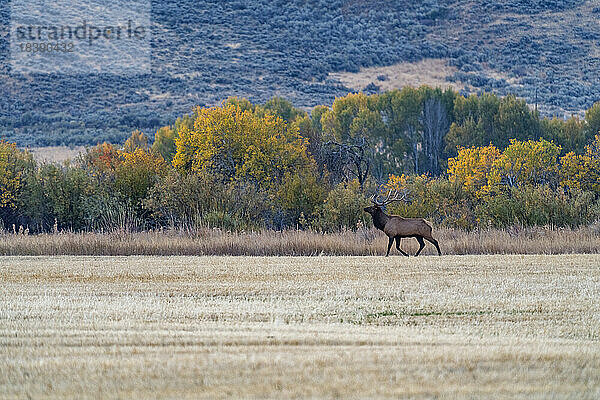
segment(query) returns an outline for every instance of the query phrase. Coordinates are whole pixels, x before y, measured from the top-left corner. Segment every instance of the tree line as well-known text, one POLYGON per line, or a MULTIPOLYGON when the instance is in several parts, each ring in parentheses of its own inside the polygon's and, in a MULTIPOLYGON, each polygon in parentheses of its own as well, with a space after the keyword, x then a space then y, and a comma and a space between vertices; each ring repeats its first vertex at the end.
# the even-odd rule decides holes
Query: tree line
POLYGON ((7 142, 0 142, 0 215, 5 230, 52 231, 98 231, 214 227, 233 230, 298 228, 325 231, 356 228, 369 223, 362 209, 376 190, 409 189, 409 201, 392 206, 390 211, 406 216, 423 216, 440 225, 470 229, 489 226, 533 225, 574 226, 589 224, 600 219, 600 102, 588 109, 583 120, 575 116, 567 120, 542 118, 521 99, 486 94, 463 97, 454 91, 424 86, 371 95, 359 93, 337 98, 331 106, 317 106, 307 113, 281 98, 274 98, 264 104, 254 104, 243 98, 230 98, 217 107, 197 109, 155 132, 152 144, 146 134, 136 130, 122 146, 102 142, 72 161, 61 164, 36 162, 29 152, 7 142))

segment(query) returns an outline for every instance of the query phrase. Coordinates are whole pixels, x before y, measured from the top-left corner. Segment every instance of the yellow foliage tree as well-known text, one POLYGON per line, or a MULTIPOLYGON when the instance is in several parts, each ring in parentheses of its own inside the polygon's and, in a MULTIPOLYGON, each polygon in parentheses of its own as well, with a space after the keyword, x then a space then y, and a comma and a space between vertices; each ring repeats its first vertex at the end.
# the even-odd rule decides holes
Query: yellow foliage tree
POLYGON ((142 132, 138 130, 134 130, 131 135, 126 141, 124 145, 123 151, 126 153, 130 153, 134 152, 138 148, 146 151, 149 149, 147 136, 142 132))
MULTIPOLYGON (((390 174, 387 181, 383 187, 383 189, 388 191, 391 190, 403 190, 407 188, 409 183, 409 178, 406 174, 398 175, 390 174)), ((385 193, 379 193, 383 195, 385 193)))
POLYGON ((19 193, 23 183, 23 175, 29 167, 33 167, 33 158, 28 152, 19 150, 15 144, 2 141, 0 141, 0 208, 8 207, 15 208, 18 199, 19 193))
POLYGON ((488 184, 485 190, 489 191, 502 186, 515 187, 531 184, 554 184, 559 174, 558 158, 562 148, 551 142, 541 139, 537 141, 519 141, 511 138, 510 144, 494 162, 488 176, 488 184))
POLYGON ((287 125, 281 118, 270 115, 260 116, 250 110, 244 110, 235 104, 224 104, 220 107, 197 109, 193 128, 182 127, 176 140, 177 151, 172 164, 180 170, 206 173, 214 175, 225 181, 241 180, 253 182, 264 188, 279 182, 288 174, 308 169, 314 170, 314 160, 307 155, 307 141, 299 135, 297 127, 287 125))
POLYGON ((409 217, 424 216, 430 213, 434 199, 428 194, 428 188, 433 180, 428 175, 397 175, 391 174, 386 183, 381 189, 380 195, 386 196, 390 190, 395 191, 409 190, 408 202, 396 202, 389 205, 388 210, 392 213, 409 217))
POLYGON ((448 173, 450 182, 459 182, 463 184, 466 190, 476 193, 487 184, 488 174, 491 169, 493 164, 500 158, 500 151, 493 145, 483 147, 465 148, 459 147, 458 153, 457 157, 448 159, 448 173))
POLYGON ((561 171, 560 177, 561 179, 560 185, 565 188, 575 188, 600 193, 600 135, 596 135, 594 140, 591 144, 587 146, 585 154, 577 155, 574 152, 570 152, 560 159, 561 171))

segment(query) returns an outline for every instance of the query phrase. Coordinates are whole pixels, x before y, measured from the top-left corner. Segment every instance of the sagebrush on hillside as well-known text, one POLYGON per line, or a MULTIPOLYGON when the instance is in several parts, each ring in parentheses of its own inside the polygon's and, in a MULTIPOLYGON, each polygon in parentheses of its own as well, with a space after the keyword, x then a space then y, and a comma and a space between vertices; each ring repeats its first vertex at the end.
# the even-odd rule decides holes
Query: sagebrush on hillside
MULTIPOLYGON (((569 115, 588 108, 599 97, 597 44, 599 33, 597 21, 600 10, 596 1, 566 0, 541 1, 489 0, 466 2, 455 0, 388 1, 297 1, 281 3, 258 0, 231 1, 173 0, 152 2, 153 74, 126 76, 95 74, 76 76, 53 74, 20 74, 10 65, 10 35, 0 35, 0 84, 0 136, 23 145, 95 144, 99 141, 122 142, 133 129, 153 130, 170 123, 199 102, 212 106, 231 93, 265 103, 275 92, 281 93, 300 107, 307 108, 331 102, 336 96, 342 96, 350 90, 330 74, 337 72, 358 72, 362 67, 388 66, 430 58, 448 63, 456 72, 442 78, 478 91, 493 91, 502 95, 513 93, 534 103, 548 115, 569 115)), ((12 1, 0 5, 0 26, 10 27, 12 1)), ((353 89, 377 92, 382 79, 393 78, 384 75, 353 89)), ((52 24, 52 13, 37 15, 40 27, 52 24)), ((68 13, 79 22, 86 19, 79 9, 68 13)), ((114 53, 115 60, 128 60, 128 54, 114 53)), ((407 82, 399 81, 394 88, 406 86, 407 82)))

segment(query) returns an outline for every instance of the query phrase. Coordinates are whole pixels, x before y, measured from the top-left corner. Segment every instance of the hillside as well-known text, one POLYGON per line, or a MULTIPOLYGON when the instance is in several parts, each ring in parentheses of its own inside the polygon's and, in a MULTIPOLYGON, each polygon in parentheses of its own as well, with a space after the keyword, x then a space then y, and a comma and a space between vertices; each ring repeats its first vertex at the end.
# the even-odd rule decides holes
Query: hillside
POLYGON ((537 96, 540 110, 546 115, 575 113, 587 108, 600 98, 600 27, 597 22, 600 9, 593 1, 554 0, 548 1, 500 0, 467 1, 451 0, 402 1, 328 0, 279 1, 251 0, 175 0, 169 2, 154 0, 152 6, 151 74, 130 76, 112 74, 63 75, 59 73, 22 75, 13 71, 10 63, 9 28, 11 20, 9 2, 0 1, 0 136, 23 145, 89 144, 104 140, 120 143, 135 128, 149 132, 170 123, 196 105, 213 105, 230 96, 243 96, 254 102, 263 102, 274 96, 281 96, 304 108, 331 103, 335 97, 356 90, 375 92, 409 84, 437 82, 470 92, 493 91, 499 94, 513 93, 534 104, 537 96))

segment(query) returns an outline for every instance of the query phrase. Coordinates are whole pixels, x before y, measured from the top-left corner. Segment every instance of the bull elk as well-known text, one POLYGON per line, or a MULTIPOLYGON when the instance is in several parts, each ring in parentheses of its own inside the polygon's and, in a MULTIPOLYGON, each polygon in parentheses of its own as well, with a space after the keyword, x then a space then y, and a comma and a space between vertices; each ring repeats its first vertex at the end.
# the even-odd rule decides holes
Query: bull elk
POLYGON ((432 236, 432 228, 430 224, 422 218, 405 218, 398 216, 385 214, 382 208, 388 204, 397 201, 405 201, 409 191, 405 191, 401 194, 397 191, 392 192, 391 189, 383 201, 377 191, 371 199, 374 205, 363 209, 372 216, 374 226, 385 233, 389 239, 386 257, 389 256, 390 250, 395 239, 397 250, 405 256, 409 255, 400 248, 401 238, 416 238, 420 246, 415 256, 419 255, 425 246, 424 239, 432 243, 436 248, 441 257, 441 252, 438 243, 432 236))

